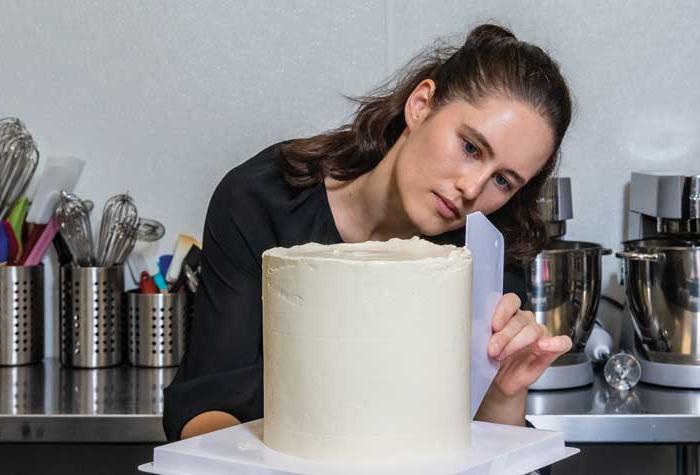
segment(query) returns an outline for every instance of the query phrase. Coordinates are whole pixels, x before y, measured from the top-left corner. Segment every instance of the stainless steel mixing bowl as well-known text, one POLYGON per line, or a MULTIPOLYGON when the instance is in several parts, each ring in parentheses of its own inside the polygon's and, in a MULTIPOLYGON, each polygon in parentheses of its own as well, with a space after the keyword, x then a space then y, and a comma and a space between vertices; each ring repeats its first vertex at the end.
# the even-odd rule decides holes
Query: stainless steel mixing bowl
POLYGON ((687 241, 671 238, 650 238, 623 242, 623 251, 615 255, 624 260, 624 274, 627 302, 639 337, 649 359, 657 362, 692 364, 700 365, 700 241, 687 241))
POLYGON ((611 250, 602 248, 599 244, 578 241, 552 240, 544 250, 538 254, 528 269, 527 293, 529 297, 525 307, 533 312, 538 322, 546 326, 552 335, 569 335, 573 342, 571 353, 582 352, 592 328, 601 294, 601 275, 602 255, 611 254, 611 250))

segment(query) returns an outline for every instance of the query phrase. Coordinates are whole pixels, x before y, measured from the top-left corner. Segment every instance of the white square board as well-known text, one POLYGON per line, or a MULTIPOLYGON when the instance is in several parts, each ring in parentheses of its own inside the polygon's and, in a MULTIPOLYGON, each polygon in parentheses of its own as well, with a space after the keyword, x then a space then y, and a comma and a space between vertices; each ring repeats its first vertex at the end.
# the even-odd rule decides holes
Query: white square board
POLYGON ((337 464, 314 461, 281 453, 267 448, 262 441, 263 419, 251 422, 154 448, 154 462, 138 467, 143 472, 165 475, 229 475, 234 474, 257 475, 305 474, 312 475, 362 475, 475 474, 506 475, 526 473, 553 463, 577 453, 578 449, 565 447, 562 433, 528 428, 472 421, 472 446, 463 451, 441 457, 413 457, 386 463, 362 464, 337 464))

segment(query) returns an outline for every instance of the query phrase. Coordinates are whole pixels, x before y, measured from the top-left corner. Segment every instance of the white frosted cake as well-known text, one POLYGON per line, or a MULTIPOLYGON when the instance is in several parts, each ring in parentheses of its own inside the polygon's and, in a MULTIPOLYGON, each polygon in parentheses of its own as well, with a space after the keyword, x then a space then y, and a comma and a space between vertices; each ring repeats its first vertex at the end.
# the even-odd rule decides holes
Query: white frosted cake
POLYGON ((468 447, 470 422, 469 351, 471 280, 471 256, 466 248, 437 245, 417 239, 330 245, 309 244, 287 248, 273 248, 263 253, 264 425, 264 444, 277 451, 317 460, 362 462, 411 455, 434 455, 468 447))

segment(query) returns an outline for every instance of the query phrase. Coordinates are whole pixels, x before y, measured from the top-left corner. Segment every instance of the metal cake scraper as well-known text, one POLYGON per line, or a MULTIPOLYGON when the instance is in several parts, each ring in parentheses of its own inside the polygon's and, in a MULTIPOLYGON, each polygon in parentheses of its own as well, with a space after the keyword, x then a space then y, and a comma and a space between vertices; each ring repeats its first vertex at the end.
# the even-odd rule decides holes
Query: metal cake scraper
POLYGON ((503 294, 504 250, 503 236, 480 211, 467 215, 465 244, 472 254, 472 309, 470 362, 470 386, 471 418, 473 418, 499 368, 499 362, 489 357, 487 353, 488 342, 492 334, 491 321, 496 306, 503 294))

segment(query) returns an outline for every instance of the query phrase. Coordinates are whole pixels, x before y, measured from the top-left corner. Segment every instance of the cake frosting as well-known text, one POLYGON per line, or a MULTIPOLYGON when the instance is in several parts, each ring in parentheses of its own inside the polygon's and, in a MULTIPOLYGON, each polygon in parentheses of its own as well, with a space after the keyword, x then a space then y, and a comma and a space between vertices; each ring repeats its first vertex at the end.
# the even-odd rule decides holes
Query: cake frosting
POLYGON ((264 444, 277 451, 318 460, 362 462, 411 455, 432 455, 462 449, 469 445, 470 410, 469 395, 469 353, 471 278, 471 257, 467 248, 435 244, 415 238, 407 240, 328 245, 313 244, 267 250, 263 256, 264 436, 264 444))

